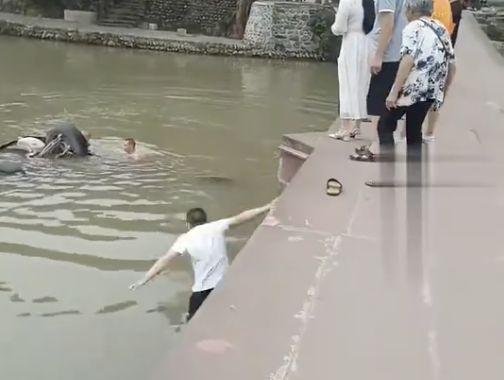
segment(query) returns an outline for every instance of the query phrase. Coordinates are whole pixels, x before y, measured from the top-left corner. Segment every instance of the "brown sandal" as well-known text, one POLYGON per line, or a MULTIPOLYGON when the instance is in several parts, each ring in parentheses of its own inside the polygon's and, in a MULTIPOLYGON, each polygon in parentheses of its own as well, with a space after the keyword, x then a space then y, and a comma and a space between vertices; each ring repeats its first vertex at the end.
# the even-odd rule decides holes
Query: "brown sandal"
POLYGON ((330 196, 336 196, 340 195, 343 189, 341 182, 334 178, 330 178, 327 182, 326 190, 326 194, 330 196))
POLYGON ((364 162, 373 162, 376 160, 376 156, 373 153, 369 152, 368 153, 362 154, 360 154, 356 153, 349 156, 351 160, 355 161, 364 162))

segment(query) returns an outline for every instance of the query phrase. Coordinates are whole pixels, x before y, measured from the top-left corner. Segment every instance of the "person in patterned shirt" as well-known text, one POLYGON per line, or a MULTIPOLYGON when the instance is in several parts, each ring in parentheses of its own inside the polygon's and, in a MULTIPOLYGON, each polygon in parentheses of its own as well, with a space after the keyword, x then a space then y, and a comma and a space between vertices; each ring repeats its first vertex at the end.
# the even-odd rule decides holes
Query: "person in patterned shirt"
POLYGON ((378 124, 378 133, 381 147, 393 147, 394 143, 393 133, 400 118, 406 114, 406 136, 408 147, 415 146, 420 147, 422 143, 422 124, 427 114, 430 109, 438 110, 443 103, 445 95, 452 82, 455 71, 455 56, 449 33, 443 25, 431 17, 433 6, 432 0, 408 0, 406 5, 409 24, 404 28, 401 50, 402 57, 397 75, 393 86, 386 100, 386 111, 382 116, 378 124))

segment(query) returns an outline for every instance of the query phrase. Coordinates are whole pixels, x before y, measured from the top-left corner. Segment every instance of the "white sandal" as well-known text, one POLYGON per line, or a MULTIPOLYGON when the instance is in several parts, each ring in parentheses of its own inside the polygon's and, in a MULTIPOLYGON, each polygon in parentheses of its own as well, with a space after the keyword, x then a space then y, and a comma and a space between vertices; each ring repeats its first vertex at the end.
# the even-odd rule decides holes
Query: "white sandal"
POLYGON ((329 134, 328 136, 337 140, 341 140, 345 142, 347 142, 351 140, 352 134, 353 131, 343 130, 344 129, 339 129, 337 132, 329 134))
POLYGON ((351 139, 352 137, 354 140, 357 136, 361 135, 361 132, 360 127, 355 127, 350 131, 349 135, 351 139))

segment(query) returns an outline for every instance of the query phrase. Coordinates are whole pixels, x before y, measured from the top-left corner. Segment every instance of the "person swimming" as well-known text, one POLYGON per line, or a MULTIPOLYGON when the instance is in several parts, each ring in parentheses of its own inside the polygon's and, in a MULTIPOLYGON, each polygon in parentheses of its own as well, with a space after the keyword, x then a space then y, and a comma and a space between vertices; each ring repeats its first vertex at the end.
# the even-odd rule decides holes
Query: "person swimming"
POLYGON ((138 159, 139 157, 136 148, 137 144, 134 138, 126 138, 125 140, 124 138, 123 148, 126 154, 130 157, 134 159, 138 159))

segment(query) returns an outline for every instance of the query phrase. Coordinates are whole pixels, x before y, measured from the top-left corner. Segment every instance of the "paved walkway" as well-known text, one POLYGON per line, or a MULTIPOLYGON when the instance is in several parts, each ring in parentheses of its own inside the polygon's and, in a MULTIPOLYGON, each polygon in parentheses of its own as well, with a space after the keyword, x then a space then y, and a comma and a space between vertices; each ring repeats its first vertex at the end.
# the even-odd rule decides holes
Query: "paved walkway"
POLYGON ((40 18, 0 12, 0 21, 6 21, 23 25, 52 29, 64 29, 70 31, 78 31, 84 33, 105 33, 124 36, 164 40, 178 42, 186 42, 190 41, 198 43, 220 44, 233 46, 244 44, 239 40, 232 39, 228 38, 196 35, 179 36, 176 32, 143 29, 137 28, 130 28, 110 27, 95 25, 81 25, 74 22, 66 21, 59 19, 40 18))
POLYGON ((469 14, 463 18, 457 49, 459 69, 457 78, 441 117, 438 140, 428 151, 428 162, 411 164, 400 159, 394 164, 355 163, 346 159, 353 146, 322 137, 318 140, 315 150, 285 191, 277 207, 259 228, 235 261, 222 286, 214 292, 182 334, 180 344, 167 354, 166 361, 145 378, 179 380, 292 380, 296 379, 311 380, 502 380, 504 376, 504 306, 502 299, 504 288, 504 235, 502 231, 504 208, 504 156, 502 152, 504 136, 504 66, 502 58, 493 48, 469 14), (423 180, 423 187, 369 188, 364 185, 365 180, 385 177, 400 182, 423 180), (325 195, 325 181, 334 175, 344 183, 344 194, 331 199, 325 195))

